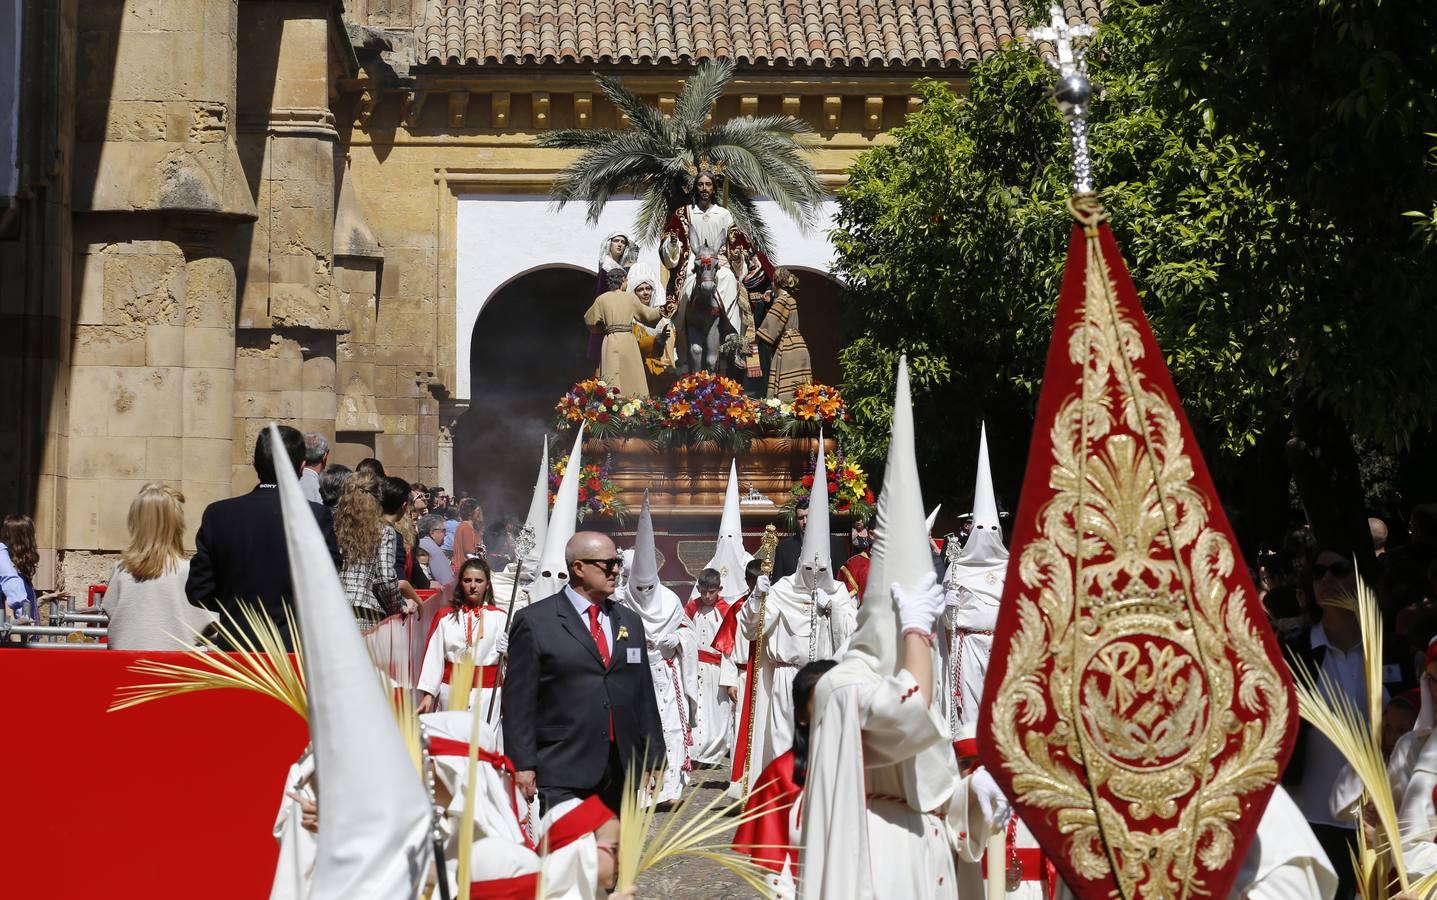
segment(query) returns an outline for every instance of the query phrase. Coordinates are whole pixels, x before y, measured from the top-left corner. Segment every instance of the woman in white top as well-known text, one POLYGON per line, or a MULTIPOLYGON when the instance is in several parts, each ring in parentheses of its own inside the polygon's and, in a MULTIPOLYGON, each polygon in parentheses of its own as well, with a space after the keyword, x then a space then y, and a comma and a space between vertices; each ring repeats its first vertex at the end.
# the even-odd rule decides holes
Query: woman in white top
POLYGON ((190 605, 184 592, 190 565, 183 548, 184 518, 182 492, 162 482, 147 483, 130 504, 127 520, 131 540, 112 573, 102 601, 102 610, 109 615, 108 647, 119 650, 176 650, 196 645, 197 635, 217 619, 214 614, 190 605))

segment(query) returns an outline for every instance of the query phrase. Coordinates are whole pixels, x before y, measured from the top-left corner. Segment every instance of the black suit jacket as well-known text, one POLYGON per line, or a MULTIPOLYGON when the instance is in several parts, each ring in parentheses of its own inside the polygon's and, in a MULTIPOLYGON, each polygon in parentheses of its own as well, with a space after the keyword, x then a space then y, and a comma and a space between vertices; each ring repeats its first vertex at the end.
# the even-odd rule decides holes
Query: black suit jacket
MULTIPOLYGON (((285 606, 293 591, 280 499, 277 488, 256 488, 248 494, 211 503, 204 511, 196 538, 196 553, 191 560, 186 593, 191 604, 218 612, 228 611, 238 618, 241 601, 256 605, 277 625, 290 650, 294 642, 286 626, 285 606)), ((310 507, 324 534, 336 570, 342 565, 329 508, 310 502, 310 507)))
POLYGON ((626 767, 636 760, 640 770, 661 768, 665 747, 641 617, 613 601, 608 601, 613 639, 609 667, 603 666, 586 618, 578 613, 563 591, 530 605, 514 615, 502 696, 505 751, 519 771, 535 770, 538 787, 588 790, 600 785, 609 763, 611 714, 616 750, 626 767))

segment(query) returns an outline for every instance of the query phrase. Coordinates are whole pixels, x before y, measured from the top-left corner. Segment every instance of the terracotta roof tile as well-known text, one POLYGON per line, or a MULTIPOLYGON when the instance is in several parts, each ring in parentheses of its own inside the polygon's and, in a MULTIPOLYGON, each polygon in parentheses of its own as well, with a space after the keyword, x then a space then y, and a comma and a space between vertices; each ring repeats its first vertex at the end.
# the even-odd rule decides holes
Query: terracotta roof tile
MULTIPOLYGON (((631 65, 689 63, 706 58, 730 58, 742 65, 773 65, 799 67, 964 68, 1010 41, 1027 38, 1024 0, 429 0, 425 18, 416 29, 422 63, 441 65, 565 63, 631 65)), ((1107 0, 1062 0, 1070 22, 1098 23, 1107 0)))

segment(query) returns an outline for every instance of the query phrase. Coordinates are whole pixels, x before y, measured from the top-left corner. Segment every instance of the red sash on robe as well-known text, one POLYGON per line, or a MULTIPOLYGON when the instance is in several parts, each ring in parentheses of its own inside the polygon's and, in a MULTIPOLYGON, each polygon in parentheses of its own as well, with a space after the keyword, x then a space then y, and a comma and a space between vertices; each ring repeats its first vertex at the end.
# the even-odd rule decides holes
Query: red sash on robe
POLYGON ((736 830, 732 844, 735 850, 746 853, 757 863, 777 873, 782 871, 785 860, 789 862, 792 870, 797 871, 797 848, 792 846, 789 826, 790 810, 798 800, 802 790, 793 780, 794 755, 791 749, 773 760, 760 775, 745 804, 744 817, 763 809, 762 814, 743 822, 736 830))
POLYGON ((737 618, 748 596, 744 595, 733 602, 726 611, 711 645, 717 651, 726 656, 732 654, 736 646, 737 634, 737 618))
MULTIPOLYGON (((502 684, 502 675, 500 667, 497 665, 474 666, 478 682, 474 686, 490 689, 502 684)), ((442 677, 443 683, 447 684, 451 682, 452 672, 455 663, 445 661, 442 677)))
POLYGON ((471 897, 489 900, 533 900, 538 891, 540 873, 530 873, 508 878, 471 882, 471 897))

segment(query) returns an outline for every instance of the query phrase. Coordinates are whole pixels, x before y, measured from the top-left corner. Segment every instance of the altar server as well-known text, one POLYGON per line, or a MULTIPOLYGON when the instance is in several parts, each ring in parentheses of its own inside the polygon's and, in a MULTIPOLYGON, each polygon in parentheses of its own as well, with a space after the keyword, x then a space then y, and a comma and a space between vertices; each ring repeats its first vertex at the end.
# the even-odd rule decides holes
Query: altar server
POLYGON ((685 625, 680 631, 683 672, 685 676, 685 693, 689 705, 692 742, 691 756, 694 763, 706 765, 720 765, 728 758, 733 720, 733 702, 723 684, 723 657, 712 645, 729 607, 720 595, 722 580, 718 570, 707 568, 700 573, 696 583, 697 596, 685 606, 685 625))
POLYGON ((500 687, 500 660, 508 645, 504 612, 495 603, 488 564, 482 557, 464 560, 458 574, 453 606, 436 618, 427 646, 417 687, 421 694, 417 708, 420 713, 444 710, 451 708, 450 692, 453 670, 467 653, 474 665, 472 698, 463 707, 488 710, 495 701, 492 696, 500 687))

